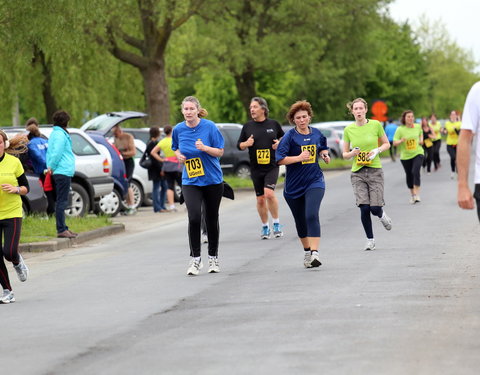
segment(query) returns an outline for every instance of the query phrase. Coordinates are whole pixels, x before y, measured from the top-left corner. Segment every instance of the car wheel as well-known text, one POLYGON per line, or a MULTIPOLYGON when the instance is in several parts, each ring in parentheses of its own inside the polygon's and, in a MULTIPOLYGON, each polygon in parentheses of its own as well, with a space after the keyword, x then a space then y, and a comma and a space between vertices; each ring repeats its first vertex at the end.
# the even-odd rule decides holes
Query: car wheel
MULTIPOLYGON (((134 205, 133 203, 134 208, 138 208, 142 203, 144 200, 144 193, 142 188, 140 184, 136 181, 131 181, 129 187, 132 188, 134 197, 134 205)), ((123 200, 122 205, 122 206, 125 210, 127 208, 127 204, 126 200, 123 200)))
POLYGON ((89 211, 90 207, 89 201, 89 197, 87 191, 80 184, 76 183, 71 183, 72 195, 72 201, 71 207, 65 210, 65 214, 68 216, 75 217, 82 216, 86 215, 89 211))
POLYGON ((250 167, 246 164, 242 164, 236 169, 235 174, 236 176, 242 178, 247 179, 245 178, 250 178, 251 174, 250 167))
POLYGON ((100 199, 97 204, 96 212, 100 214, 107 215, 112 217, 116 216, 119 212, 121 208, 121 203, 122 201, 121 196, 117 189, 114 189, 111 193, 100 197, 100 199))

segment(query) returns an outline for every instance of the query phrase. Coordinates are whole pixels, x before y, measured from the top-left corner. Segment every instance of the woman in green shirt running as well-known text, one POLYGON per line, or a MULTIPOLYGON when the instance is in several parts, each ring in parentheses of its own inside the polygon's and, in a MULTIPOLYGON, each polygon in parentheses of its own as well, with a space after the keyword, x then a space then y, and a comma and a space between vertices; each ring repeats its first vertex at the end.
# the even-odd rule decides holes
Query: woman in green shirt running
POLYGON ((421 125, 414 122, 414 114, 412 110, 407 110, 402 113, 401 120, 402 125, 397 130, 394 136, 394 145, 400 147, 400 159, 406 174, 406 184, 410 191, 411 195, 410 203, 413 204, 418 203, 421 201, 419 196, 421 180, 420 179, 420 170, 422 166, 424 157, 424 151, 422 147, 423 143, 423 133, 421 125))
POLYGON ((361 215, 361 220, 367 239, 364 250, 375 250, 375 245, 371 217, 373 215, 378 217, 385 229, 390 230, 392 226, 392 222, 383 209, 384 203, 384 177, 379 154, 389 149, 390 145, 381 123, 375 120, 367 119, 366 115, 368 108, 366 101, 360 97, 347 104, 350 113, 355 117, 355 122, 347 126, 344 131, 344 140, 343 159, 349 159, 353 158, 351 180, 357 205, 360 209, 361 215))

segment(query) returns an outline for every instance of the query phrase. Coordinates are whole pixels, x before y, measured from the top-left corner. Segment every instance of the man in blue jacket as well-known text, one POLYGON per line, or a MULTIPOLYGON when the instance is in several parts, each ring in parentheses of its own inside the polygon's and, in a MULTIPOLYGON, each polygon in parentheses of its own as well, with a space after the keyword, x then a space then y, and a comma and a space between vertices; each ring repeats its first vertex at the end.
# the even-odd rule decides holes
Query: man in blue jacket
POLYGON ((66 224, 65 217, 65 210, 68 205, 68 199, 71 183, 71 179, 74 174, 75 168, 75 158, 72 149, 72 143, 71 138, 66 128, 67 128, 70 117, 68 113, 62 110, 60 110, 54 113, 53 118, 54 127, 49 139, 47 153, 47 168, 52 174, 56 192, 56 202, 55 211, 56 217, 57 237, 62 238, 75 238, 77 234, 69 230, 66 224))

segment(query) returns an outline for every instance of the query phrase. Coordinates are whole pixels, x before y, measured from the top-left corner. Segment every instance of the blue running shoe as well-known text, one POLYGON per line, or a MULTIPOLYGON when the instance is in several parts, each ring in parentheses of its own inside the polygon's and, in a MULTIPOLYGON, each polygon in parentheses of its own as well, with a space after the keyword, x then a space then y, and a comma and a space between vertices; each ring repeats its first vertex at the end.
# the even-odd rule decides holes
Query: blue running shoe
POLYGON ((268 226, 264 226, 262 227, 261 238, 264 239, 269 239, 271 234, 270 228, 268 226))
POLYGON ((283 226, 278 223, 274 223, 273 226, 273 233, 275 238, 278 238, 283 236, 282 226, 283 228, 283 226))

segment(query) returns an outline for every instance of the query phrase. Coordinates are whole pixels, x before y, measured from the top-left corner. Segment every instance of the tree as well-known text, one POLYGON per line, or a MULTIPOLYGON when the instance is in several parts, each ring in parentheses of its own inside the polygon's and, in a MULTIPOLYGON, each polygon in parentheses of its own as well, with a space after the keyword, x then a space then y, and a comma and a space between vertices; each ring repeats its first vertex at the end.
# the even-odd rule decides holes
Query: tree
POLYGON ((94 36, 96 41, 110 52, 115 58, 136 68, 141 74, 143 81, 146 109, 149 116, 147 121, 152 125, 163 125, 169 123, 170 116, 168 87, 165 58, 169 41, 173 33, 198 12, 205 0, 164 0, 160 1, 152 0, 137 0, 135 5, 131 0, 113 2, 101 2, 103 6, 96 10, 106 12, 106 23, 97 27, 93 33, 94 24, 88 28, 88 33, 94 36), (136 18, 130 16, 136 14, 136 18))

